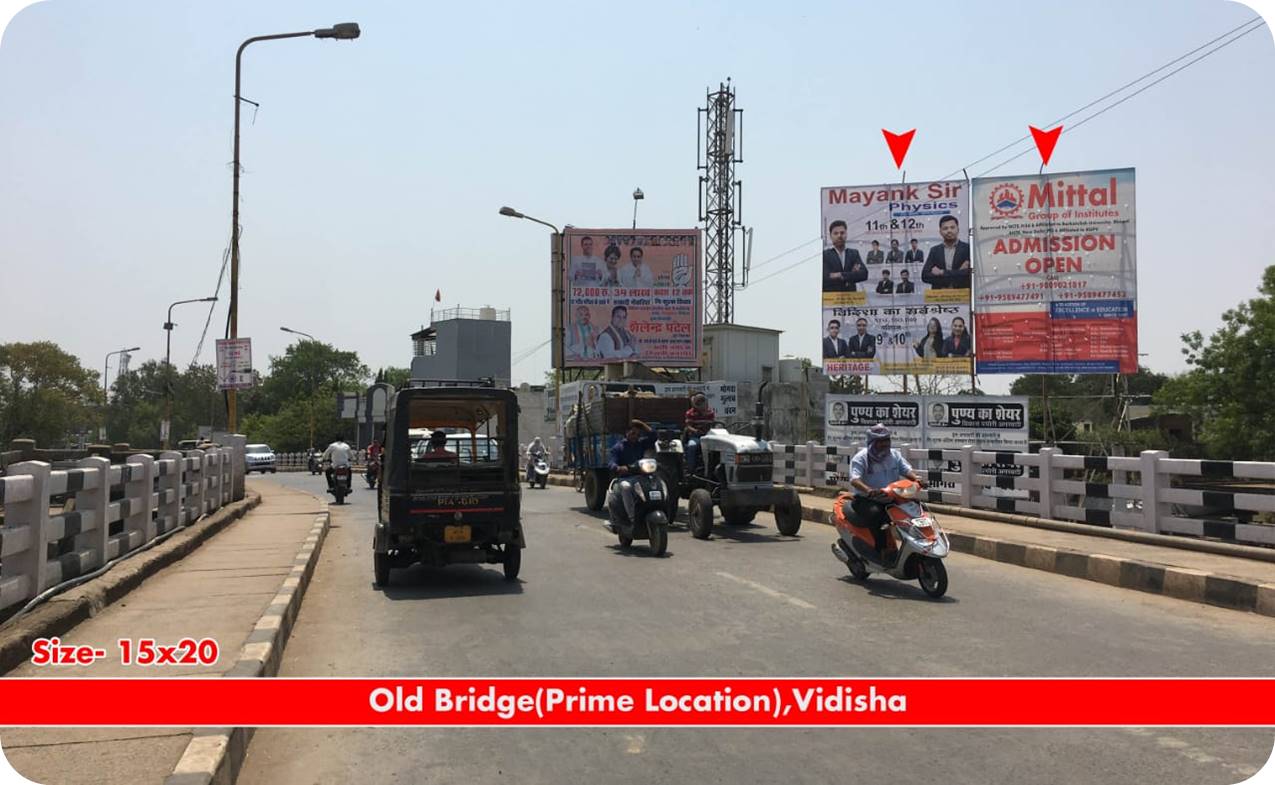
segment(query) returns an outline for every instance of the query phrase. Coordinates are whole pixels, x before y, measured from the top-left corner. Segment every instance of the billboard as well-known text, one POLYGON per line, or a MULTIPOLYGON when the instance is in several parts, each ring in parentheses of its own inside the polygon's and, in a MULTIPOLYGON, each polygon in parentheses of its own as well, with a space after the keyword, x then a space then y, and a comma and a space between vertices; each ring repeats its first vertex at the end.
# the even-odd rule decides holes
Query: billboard
POLYGON ((973 218, 975 225, 975 299, 979 348, 977 366, 978 373, 1135 373, 1137 367, 1135 171, 1131 168, 973 180, 973 218))
POLYGON ((836 375, 970 373, 973 356, 970 313, 972 255, 967 241, 969 201, 965 180, 821 188, 821 230, 824 242, 821 275, 822 308, 820 330, 825 374, 836 375))
POLYGON ((700 230, 615 230, 571 228, 565 232, 563 286, 564 367, 592 367, 629 360, 657 367, 694 367, 700 364, 701 327, 700 270, 700 230))
POLYGON ((830 444, 848 446, 863 443, 865 429, 880 422, 891 428, 894 445, 908 444, 929 449, 956 449, 969 444, 984 450, 1012 452, 1028 450, 1028 398, 1017 396, 972 396, 883 394, 858 396, 829 394, 826 398, 826 441, 830 444))
POLYGON ((253 387, 254 383, 251 355, 251 338, 236 338, 234 339, 216 339, 217 375, 218 390, 245 389, 253 387))

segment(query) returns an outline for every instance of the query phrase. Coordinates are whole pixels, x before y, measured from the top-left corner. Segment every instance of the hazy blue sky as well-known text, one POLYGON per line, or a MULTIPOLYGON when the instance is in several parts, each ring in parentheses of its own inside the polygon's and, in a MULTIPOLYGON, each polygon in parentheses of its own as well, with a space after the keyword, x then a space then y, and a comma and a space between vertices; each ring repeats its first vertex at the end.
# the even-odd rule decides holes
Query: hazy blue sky
MULTIPOLYGON (((0 255, 0 341, 53 339, 96 368, 109 350, 140 343, 140 360, 163 356, 163 318, 168 302, 212 293, 229 233, 233 52, 244 37, 358 21, 364 36, 354 43, 302 39, 254 45, 245 57, 244 96, 262 104, 244 113, 241 335, 252 337, 259 368, 288 343, 283 324, 357 351, 372 367, 409 364, 410 333, 426 321, 435 288, 448 304, 512 308, 515 354, 549 338, 548 236, 539 226, 496 215, 504 203, 562 225, 628 226, 635 185, 646 191, 639 223, 664 228, 691 226, 696 221, 695 114, 708 86, 732 76, 745 114, 745 221, 756 228, 754 261, 761 261, 819 235, 818 188, 897 179, 879 129, 919 129, 906 165, 909 181, 943 175, 1188 50, 1256 15, 1246 6, 1226 2, 912 3, 677 3, 93 2, 48 0, 19 12, 0 42, 0 255)), ((1076 131, 1063 134, 1050 167, 1053 171, 1130 166, 1138 168, 1140 350, 1157 370, 1181 370, 1179 332, 1217 327, 1223 310, 1254 295, 1260 271, 1273 260, 1265 242, 1273 206, 1275 63, 1270 30, 1264 28, 1076 131)), ((781 353, 810 357, 819 349, 819 263, 813 258, 737 295, 738 322, 782 329, 781 353)), ((174 360, 190 361, 205 319, 198 307, 185 305, 175 319, 174 360)), ((550 359, 547 347, 514 368, 515 380, 539 381, 550 359)), ((226 316, 222 299, 201 360, 210 362, 226 316)), ((815 252, 814 244, 756 271, 758 278, 815 252)), ((1036 170, 1035 153, 998 171, 1008 175, 1036 170)), ((1008 379, 982 378, 994 390, 1008 379)))

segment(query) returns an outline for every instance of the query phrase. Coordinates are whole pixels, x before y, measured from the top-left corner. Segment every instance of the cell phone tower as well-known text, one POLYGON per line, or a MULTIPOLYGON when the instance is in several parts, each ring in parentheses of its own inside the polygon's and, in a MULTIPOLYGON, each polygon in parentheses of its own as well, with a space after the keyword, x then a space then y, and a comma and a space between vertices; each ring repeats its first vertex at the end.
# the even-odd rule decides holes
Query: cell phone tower
POLYGON ((735 94, 729 78, 715 91, 707 90, 706 105, 697 110, 697 168, 700 172, 699 220, 704 226, 705 239, 704 318, 706 324, 728 324, 734 322, 734 292, 747 285, 749 262, 746 252, 739 282, 735 276, 736 235, 744 233, 742 218, 742 182, 735 177, 735 165, 742 162, 742 109, 735 107, 735 94))

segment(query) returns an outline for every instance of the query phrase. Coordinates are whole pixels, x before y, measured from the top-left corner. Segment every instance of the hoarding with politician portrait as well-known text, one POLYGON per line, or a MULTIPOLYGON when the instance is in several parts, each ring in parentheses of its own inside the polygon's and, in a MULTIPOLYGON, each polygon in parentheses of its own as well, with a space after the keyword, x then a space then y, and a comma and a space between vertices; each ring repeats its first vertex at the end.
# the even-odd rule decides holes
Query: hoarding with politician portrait
POLYGON ((699 365, 701 338, 700 262, 699 230, 625 230, 567 229, 564 238, 564 337, 563 358, 565 367, 591 367, 628 360, 658 367, 687 367, 699 365))
POLYGON ((978 373, 1135 373, 1137 362, 1135 172, 1130 168, 1021 177, 975 179, 973 185, 976 250, 975 293, 979 349, 978 373))
POLYGON ((971 254, 968 242, 968 193, 964 180, 822 188, 821 197, 823 247, 821 274, 821 316, 822 356, 825 373, 835 375, 970 373, 972 361, 972 324, 970 318, 971 254))

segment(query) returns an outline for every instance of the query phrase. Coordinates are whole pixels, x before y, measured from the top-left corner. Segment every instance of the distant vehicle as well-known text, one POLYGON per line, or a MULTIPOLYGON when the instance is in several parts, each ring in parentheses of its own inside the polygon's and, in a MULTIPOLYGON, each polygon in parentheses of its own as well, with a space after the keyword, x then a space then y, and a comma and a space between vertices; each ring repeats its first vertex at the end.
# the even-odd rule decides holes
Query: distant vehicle
POLYGON ((248 444, 245 449, 246 473, 249 474, 255 471, 276 473, 276 455, 270 446, 266 444, 248 444))

